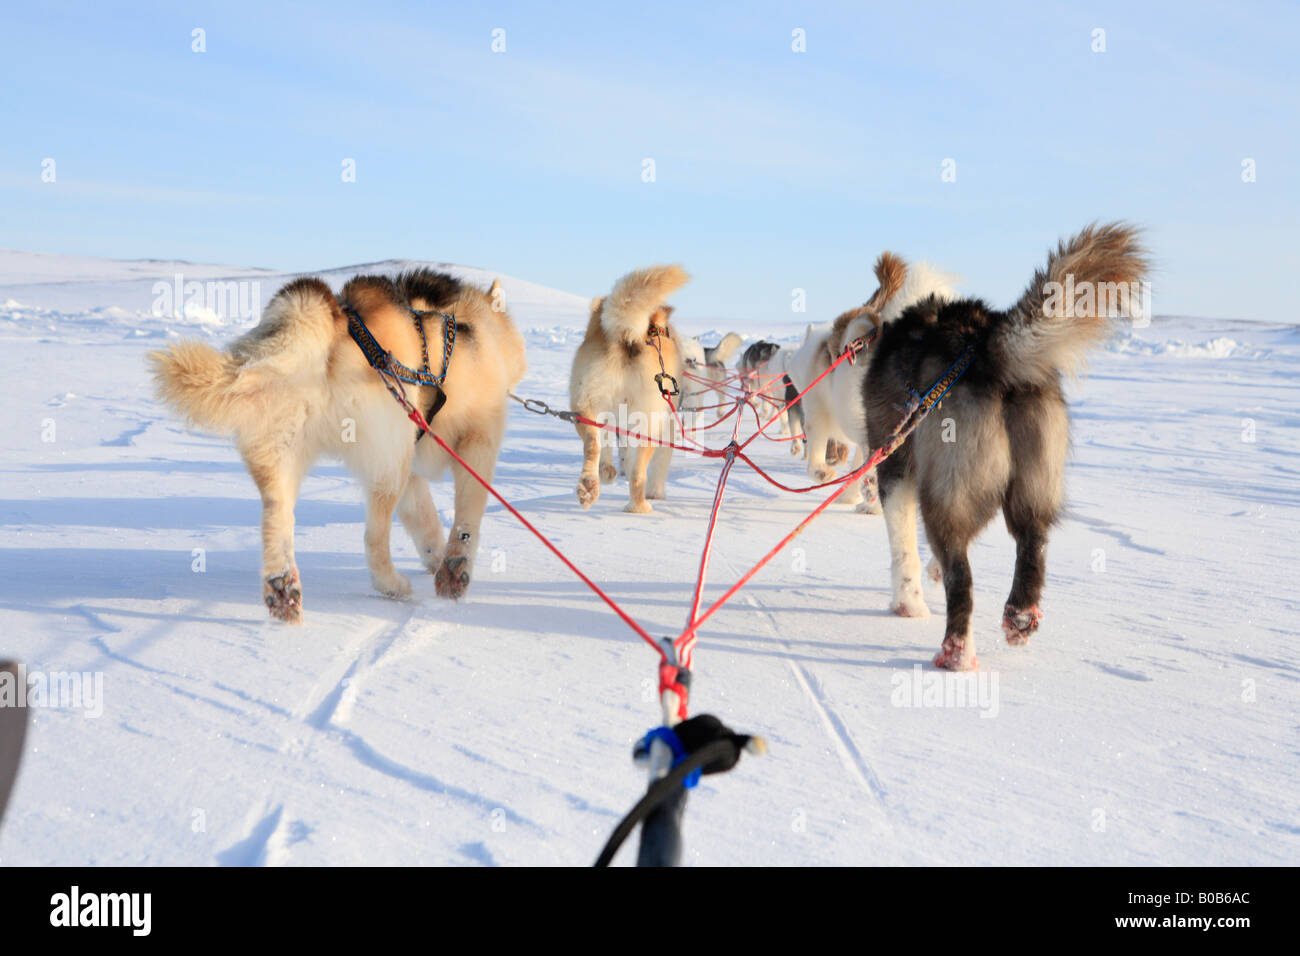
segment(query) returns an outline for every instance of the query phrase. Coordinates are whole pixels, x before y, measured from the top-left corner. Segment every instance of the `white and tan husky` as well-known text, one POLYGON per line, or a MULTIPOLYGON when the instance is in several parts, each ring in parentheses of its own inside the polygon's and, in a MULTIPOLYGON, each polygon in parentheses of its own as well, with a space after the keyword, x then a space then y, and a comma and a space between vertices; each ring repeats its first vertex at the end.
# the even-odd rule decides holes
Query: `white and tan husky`
MULTIPOLYGON (((433 440, 416 441, 418 431, 388 392, 349 333, 347 310, 359 316, 378 342, 402 363, 417 370, 423 363, 419 323, 423 323, 432 371, 441 372, 445 313, 454 315, 457 333, 432 430, 488 480, 492 476, 504 432, 507 391, 525 374, 524 342, 501 303, 499 282, 486 292, 441 273, 420 269, 392 279, 369 276, 351 279, 337 299, 324 281, 300 278, 278 291, 265 308, 260 324, 222 351, 192 340, 150 354, 160 397, 195 425, 232 436, 262 497, 263 599, 273 617, 293 623, 301 620, 302 592, 294 551, 294 509, 301 480, 322 454, 341 458, 368 493, 365 548, 374 588, 396 599, 410 595, 411 583, 393 567, 389 541, 394 509, 410 534, 426 567, 434 573, 437 594, 459 599, 468 585, 486 501, 486 491, 458 466, 454 469, 455 514, 450 543, 446 541, 425 480, 439 477, 452 461, 433 440)), ((439 402, 437 386, 407 386, 408 393, 423 412, 439 402)))
MULTIPOLYGON (((573 410, 590 420, 610 423, 661 441, 675 441, 677 427, 656 383, 656 376, 665 373, 680 382, 683 363, 679 341, 668 320, 673 308, 665 304, 666 298, 688 281, 688 276, 678 264, 636 270, 619 280, 609 295, 592 300, 587 330, 571 366, 570 395, 573 410)), ((629 499, 625 512, 644 514, 653 512, 648 500, 663 498, 672 448, 629 439, 629 499)), ((587 509, 599 498, 600 484, 612 482, 618 474, 613 460, 614 432, 587 425, 575 425, 583 443, 583 464, 576 491, 581 508, 587 509)))
MULTIPOLYGON (((887 251, 879 257, 873 269, 879 286, 865 304, 840 314, 832 323, 808 326, 803 343, 790 357, 788 371, 796 386, 803 390, 836 360, 847 344, 897 318, 910 305, 932 295, 945 302, 955 295, 951 286, 957 279, 924 263, 908 264, 896 254, 887 251)), ((830 374, 801 398, 808 449, 808 475, 818 483, 835 479, 838 466, 846 463, 850 471, 860 467, 868 450, 863 384, 871 352, 870 344, 853 362, 842 361, 830 374)), ((881 510, 876 491, 876 475, 869 471, 860 486, 847 490, 841 500, 846 504, 855 504, 860 513, 879 514, 881 510)))

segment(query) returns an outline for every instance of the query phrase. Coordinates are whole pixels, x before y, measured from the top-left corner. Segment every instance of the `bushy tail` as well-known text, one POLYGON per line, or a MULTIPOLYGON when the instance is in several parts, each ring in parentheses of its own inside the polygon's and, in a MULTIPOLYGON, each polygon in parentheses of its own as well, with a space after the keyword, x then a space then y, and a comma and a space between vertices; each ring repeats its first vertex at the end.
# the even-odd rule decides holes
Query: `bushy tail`
POLYGON ((198 341, 179 342, 167 349, 148 353, 159 398, 196 426, 228 434, 266 414, 263 399, 276 388, 300 388, 310 380, 323 381, 328 372, 328 354, 338 334, 346 334, 346 320, 328 286, 316 279, 299 279, 279 290, 266 306, 259 325, 231 344, 226 353, 198 341))
POLYGON ((199 341, 185 341, 173 345, 169 349, 150 352, 147 357, 152 366, 158 396, 166 404, 180 413, 193 425, 225 433, 233 428, 229 396, 239 368, 229 355, 199 341))
POLYGON ((1101 225, 1091 224, 1050 253, 1045 268, 1036 272, 1023 296, 1010 311, 1008 320, 996 328, 990 341, 992 355, 1006 379, 1034 384, 1050 381, 1060 372, 1077 372, 1090 349, 1110 334, 1117 319, 1138 316, 1146 306, 1143 284, 1150 264, 1137 227, 1118 222, 1101 225))
POLYGON ((632 272, 620 279, 609 296, 604 299, 601 314, 601 325, 609 339, 637 345, 645 339, 651 317, 657 308, 663 304, 666 298, 688 281, 689 277, 679 264, 651 267, 632 272))
POLYGON ((705 350, 707 363, 717 365, 726 365, 736 353, 743 343, 743 339, 737 333, 731 332, 726 335, 716 347, 705 350))

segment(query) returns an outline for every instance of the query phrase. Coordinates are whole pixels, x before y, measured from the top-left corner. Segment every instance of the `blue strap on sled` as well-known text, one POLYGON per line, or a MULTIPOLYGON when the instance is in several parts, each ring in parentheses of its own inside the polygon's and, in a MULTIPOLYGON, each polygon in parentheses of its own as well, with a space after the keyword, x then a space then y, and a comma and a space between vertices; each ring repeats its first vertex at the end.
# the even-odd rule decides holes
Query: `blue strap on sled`
MULTIPOLYGON (((673 754, 672 768, 678 766, 689 756, 679 737, 670 727, 660 726, 649 731, 642 740, 641 747, 648 752, 654 740, 660 740, 670 748, 673 754)), ((693 789, 698 783, 702 774, 702 768, 696 768, 683 780, 683 786, 687 789, 693 789)))

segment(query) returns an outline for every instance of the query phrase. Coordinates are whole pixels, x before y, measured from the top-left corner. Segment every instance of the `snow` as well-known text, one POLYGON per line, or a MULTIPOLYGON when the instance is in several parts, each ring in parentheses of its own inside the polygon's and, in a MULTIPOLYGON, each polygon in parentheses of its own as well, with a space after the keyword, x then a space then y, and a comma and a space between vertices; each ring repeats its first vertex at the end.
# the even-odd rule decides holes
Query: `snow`
MULTIPOLYGON (((256 318, 154 308, 157 284, 183 280, 256 282, 259 306, 288 277, 266 270, 0 252, 0 372, 5 382, 0 655, 21 658, 33 674, 102 674, 102 715, 69 707, 35 707, 25 762, 0 838, 2 864, 589 864, 645 782, 629 759, 633 740, 656 722, 654 655, 498 505, 489 506, 474 581, 463 603, 441 602, 399 527, 394 534, 396 563, 416 582, 415 599, 396 603, 371 592, 365 566, 359 489, 338 464, 322 462, 307 479, 296 515, 307 621, 300 629, 269 622, 259 601, 259 501, 240 461, 226 441, 187 431, 152 398, 142 355, 179 334, 224 341, 256 318)), ((1043 627, 1025 649, 1005 646, 998 626, 1015 554, 999 522, 973 548, 980 676, 961 688, 927 666, 942 637, 942 589, 926 585, 932 618, 908 621, 890 616, 888 554, 883 521, 836 505, 701 631, 692 708, 769 739, 770 753, 703 782, 690 798, 685 836, 689 864, 1280 864, 1300 858, 1296 561, 1300 331, 1289 325, 1160 317, 1096 354, 1087 377, 1070 386, 1074 431, 1067 516, 1052 535, 1043 627)), ((683 623, 718 464, 678 455, 656 517, 624 515, 625 485, 610 486, 589 513, 574 504, 580 447, 569 425, 514 409, 497 476, 499 488, 654 634, 675 634, 683 623)), ((507 301, 528 342, 530 369, 520 393, 564 407, 569 360, 585 323, 587 298, 502 276, 507 301)), ((709 595, 719 594, 810 510, 817 496, 782 495, 737 465, 718 530, 709 595)), ((758 459, 790 484, 802 475, 782 445, 762 446, 758 459)), ((806 322, 737 331, 796 343, 806 322)), ((411 264, 393 261, 326 271, 329 280, 411 264)), ((441 483, 434 496, 447 523, 451 483, 441 483)), ((454 270, 486 285, 494 272, 454 270)))

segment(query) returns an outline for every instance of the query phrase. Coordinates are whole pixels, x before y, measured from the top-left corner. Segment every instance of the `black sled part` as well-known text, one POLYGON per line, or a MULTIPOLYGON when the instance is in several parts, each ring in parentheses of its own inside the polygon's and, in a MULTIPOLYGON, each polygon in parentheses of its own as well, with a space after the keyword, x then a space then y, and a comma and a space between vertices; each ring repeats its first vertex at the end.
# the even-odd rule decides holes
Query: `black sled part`
MULTIPOLYGON (((0 823, 2 825, 8 800, 16 780, 23 750, 27 725, 27 707, 24 700, 23 706, 0 706, 0 823)), ((0 662, 0 673, 11 674, 15 684, 25 679, 25 672, 16 662, 0 662)))

